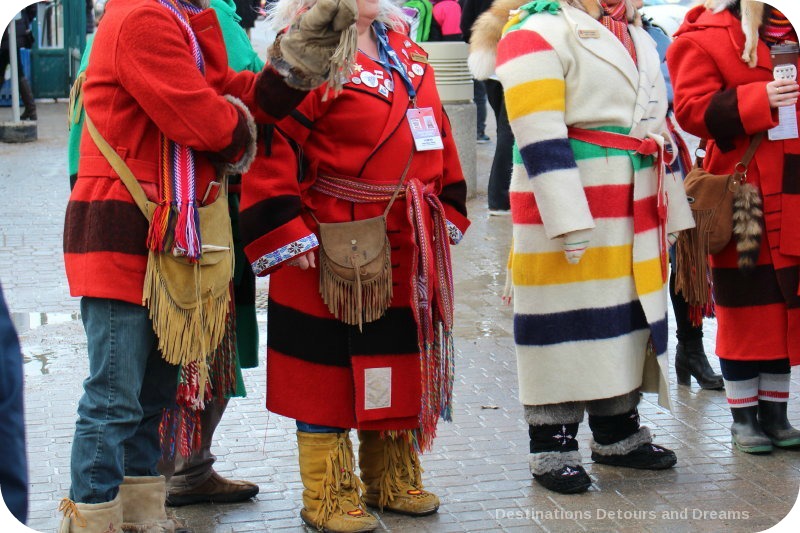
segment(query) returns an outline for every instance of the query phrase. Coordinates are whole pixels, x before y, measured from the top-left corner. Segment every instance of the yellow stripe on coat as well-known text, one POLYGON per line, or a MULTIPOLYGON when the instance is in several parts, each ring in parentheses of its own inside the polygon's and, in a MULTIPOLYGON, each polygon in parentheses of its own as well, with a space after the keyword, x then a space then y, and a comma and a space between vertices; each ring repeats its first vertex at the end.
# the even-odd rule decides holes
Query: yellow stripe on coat
POLYGON ((523 116, 533 113, 547 111, 565 111, 565 81, 558 79, 542 79, 525 82, 508 88, 505 93, 508 117, 510 121, 523 116))

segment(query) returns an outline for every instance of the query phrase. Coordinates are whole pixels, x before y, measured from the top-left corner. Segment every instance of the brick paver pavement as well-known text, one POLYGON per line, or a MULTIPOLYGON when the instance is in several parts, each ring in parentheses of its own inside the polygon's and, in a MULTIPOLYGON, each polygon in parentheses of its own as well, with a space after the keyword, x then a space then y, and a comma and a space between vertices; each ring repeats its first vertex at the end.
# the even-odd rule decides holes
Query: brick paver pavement
MULTIPOLYGON (((454 249, 457 304, 456 346, 458 351, 454 423, 441 425, 433 451, 423 457, 426 484, 443 499, 438 515, 417 519, 379 513, 382 531, 609 531, 632 532, 728 531, 745 532, 765 530, 783 518, 796 500, 800 483, 800 451, 777 451, 769 456, 751 456, 731 450, 729 430, 730 418, 723 393, 673 386, 674 414, 657 407, 653 395, 645 395, 640 410, 643 422, 652 428, 659 442, 677 451, 679 464, 670 471, 652 472, 618 469, 592 464, 588 447, 589 433, 584 423, 578 437, 594 485, 586 494, 567 496, 546 491, 533 482, 527 465, 528 441, 517 392, 510 309, 500 304, 511 220, 485 216, 485 186, 493 144, 478 146, 481 194, 469 204, 473 225, 464 241, 454 249)), ((62 219, 68 193, 65 161, 65 104, 40 105, 40 141, 30 145, 0 145, 0 275, 6 295, 20 330, 25 358, 27 435, 31 480, 30 526, 39 531, 54 531, 58 525, 56 506, 69 489, 69 456, 77 402, 86 371, 85 340, 77 314, 77 300, 69 298, 61 258, 62 219)), ((257 481, 262 491, 255 500, 240 504, 184 507, 174 511, 199 533, 243 531, 304 531, 298 515, 302 488, 299 478, 293 422, 264 410, 264 370, 263 366, 244 372, 250 396, 233 400, 218 430, 214 449, 220 474, 257 481)), ((789 413, 795 424, 800 424, 799 373, 794 371, 789 413)), ((714 321, 706 321, 706 348, 713 353, 714 321)), ((264 301, 265 283, 260 283, 259 301, 264 301)))

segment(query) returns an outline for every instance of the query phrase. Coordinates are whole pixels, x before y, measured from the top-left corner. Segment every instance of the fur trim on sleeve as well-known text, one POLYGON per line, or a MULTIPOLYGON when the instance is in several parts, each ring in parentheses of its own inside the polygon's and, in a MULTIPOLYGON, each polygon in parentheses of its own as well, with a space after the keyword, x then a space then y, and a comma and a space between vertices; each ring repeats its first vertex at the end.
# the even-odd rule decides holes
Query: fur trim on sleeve
POLYGON ((243 114, 246 120, 248 129, 250 133, 250 141, 239 161, 223 164, 222 171, 226 174, 243 174, 249 169, 256 156, 257 144, 257 132, 255 120, 246 105, 240 99, 230 95, 225 95, 225 99, 238 108, 243 114))

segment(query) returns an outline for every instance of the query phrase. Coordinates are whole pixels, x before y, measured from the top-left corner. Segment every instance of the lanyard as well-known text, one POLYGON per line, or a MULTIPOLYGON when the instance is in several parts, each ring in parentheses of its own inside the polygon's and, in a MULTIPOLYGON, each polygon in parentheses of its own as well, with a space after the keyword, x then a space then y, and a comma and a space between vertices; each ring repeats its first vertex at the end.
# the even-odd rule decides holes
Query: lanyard
POLYGON ((390 46, 385 26, 381 23, 377 21, 372 26, 377 37, 377 43, 379 55, 379 63, 390 73, 392 69, 398 72, 407 90, 409 97, 412 101, 416 99, 416 92, 404 66, 398 57, 395 51, 390 46))

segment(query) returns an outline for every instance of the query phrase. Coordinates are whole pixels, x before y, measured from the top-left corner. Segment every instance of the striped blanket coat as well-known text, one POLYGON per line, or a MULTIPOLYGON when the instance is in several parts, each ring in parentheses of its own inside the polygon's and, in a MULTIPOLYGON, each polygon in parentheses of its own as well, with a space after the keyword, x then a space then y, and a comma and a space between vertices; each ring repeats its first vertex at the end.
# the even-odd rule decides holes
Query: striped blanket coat
MULTIPOLYGON (((663 181, 668 208, 665 221, 657 211, 658 181, 654 157, 592 145, 567 138, 567 126, 602 130, 665 142, 666 90, 654 42, 638 24, 628 26, 636 49, 637 64, 617 38, 579 5, 538 0, 527 5, 511 20, 497 49, 496 72, 504 87, 509 119, 517 141, 511 190, 514 243, 510 261, 514 293, 514 326, 521 400, 526 406, 599 399, 621 395, 638 388, 659 392, 659 402, 667 407, 666 380, 667 319, 666 268, 663 255, 665 234, 693 226, 681 179, 666 173, 663 181), (579 264, 567 264, 561 247, 564 233, 593 229, 588 248, 579 264)), ((636 12, 629 3, 630 20, 636 12)))

